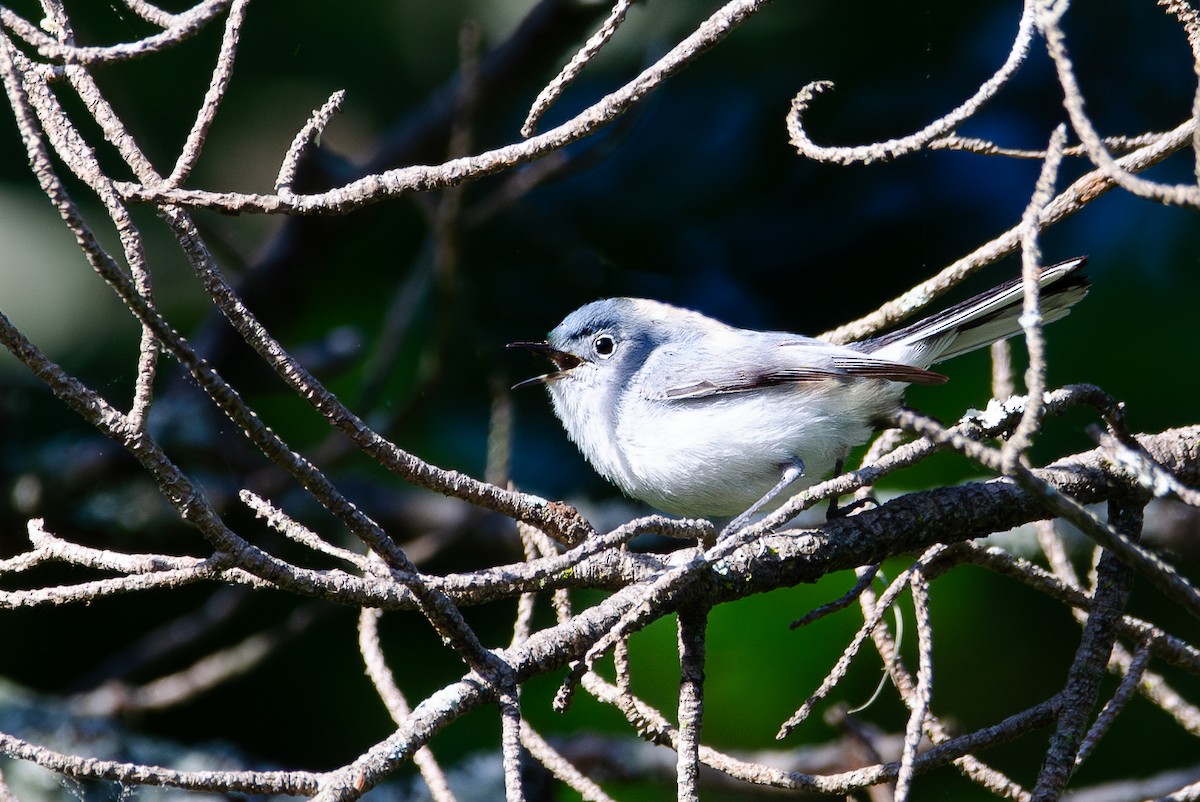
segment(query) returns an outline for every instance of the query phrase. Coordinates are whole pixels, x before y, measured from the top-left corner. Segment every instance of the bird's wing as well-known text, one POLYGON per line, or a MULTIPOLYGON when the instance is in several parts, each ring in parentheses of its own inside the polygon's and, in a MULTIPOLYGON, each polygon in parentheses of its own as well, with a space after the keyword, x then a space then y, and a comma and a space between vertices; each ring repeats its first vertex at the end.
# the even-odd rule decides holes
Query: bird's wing
POLYGON ((692 399, 754 390, 774 386, 815 382, 836 381, 844 382, 858 378, 880 379, 907 383, 938 384, 946 381, 946 377, 921 368, 871 356, 852 348, 832 345, 822 341, 783 334, 765 333, 741 342, 685 343, 658 349, 641 371, 641 391, 648 398, 659 400, 692 399))

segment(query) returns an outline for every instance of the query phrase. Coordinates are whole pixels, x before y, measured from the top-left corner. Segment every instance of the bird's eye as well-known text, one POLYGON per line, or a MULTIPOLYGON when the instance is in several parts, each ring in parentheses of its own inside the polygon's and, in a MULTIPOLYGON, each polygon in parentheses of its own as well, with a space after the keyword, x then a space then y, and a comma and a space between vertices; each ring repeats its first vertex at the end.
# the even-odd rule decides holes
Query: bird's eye
POLYGON ((594 339, 592 345, 594 350, 597 355, 603 358, 608 358, 615 352, 616 344, 612 336, 605 334, 601 334, 594 339))

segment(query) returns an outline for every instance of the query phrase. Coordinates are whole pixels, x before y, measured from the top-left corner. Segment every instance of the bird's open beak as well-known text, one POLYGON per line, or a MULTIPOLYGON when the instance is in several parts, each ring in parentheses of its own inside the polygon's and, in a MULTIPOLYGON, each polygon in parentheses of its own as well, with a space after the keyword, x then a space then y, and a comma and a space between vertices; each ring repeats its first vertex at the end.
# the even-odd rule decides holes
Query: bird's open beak
POLYGON ((551 346, 546 342, 516 342, 508 344, 507 348, 521 348, 542 356, 553 362, 557 370, 552 372, 533 377, 520 382, 513 386, 513 390, 537 384, 543 384, 561 377, 569 371, 583 362, 581 358, 573 354, 556 349, 551 346))

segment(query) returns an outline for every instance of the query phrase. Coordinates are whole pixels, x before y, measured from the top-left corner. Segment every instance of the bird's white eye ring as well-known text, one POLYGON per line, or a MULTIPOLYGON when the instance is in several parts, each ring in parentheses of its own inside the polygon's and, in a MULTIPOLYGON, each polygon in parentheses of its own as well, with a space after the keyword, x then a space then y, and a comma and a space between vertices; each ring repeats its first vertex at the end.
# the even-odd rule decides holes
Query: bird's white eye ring
POLYGON ((607 334, 601 334, 594 339, 592 345, 594 351, 599 357, 607 359, 615 353, 616 347, 616 343, 613 337, 607 334))

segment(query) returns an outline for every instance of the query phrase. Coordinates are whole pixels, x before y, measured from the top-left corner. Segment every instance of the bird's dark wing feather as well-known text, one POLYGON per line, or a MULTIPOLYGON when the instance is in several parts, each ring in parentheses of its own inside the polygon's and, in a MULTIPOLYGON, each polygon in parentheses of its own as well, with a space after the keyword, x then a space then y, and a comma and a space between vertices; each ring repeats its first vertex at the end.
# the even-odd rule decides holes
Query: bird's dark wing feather
POLYGON ((762 343, 747 344, 739 343, 718 352, 705 353, 703 345, 690 350, 686 344, 677 350, 659 349, 643 372, 642 391, 647 397, 665 400, 691 399, 751 391, 772 386, 833 381, 843 382, 855 379, 877 379, 908 383, 939 384, 947 380, 945 376, 918 367, 869 356, 853 348, 832 345, 814 339, 776 336, 765 349, 762 343))
POLYGON ((875 378, 915 384, 942 384, 949 380, 947 376, 916 366, 865 356, 856 356, 846 360, 835 358, 835 363, 850 375, 866 378, 875 378))

